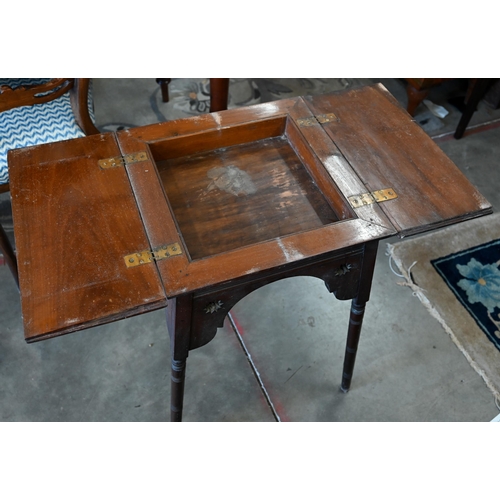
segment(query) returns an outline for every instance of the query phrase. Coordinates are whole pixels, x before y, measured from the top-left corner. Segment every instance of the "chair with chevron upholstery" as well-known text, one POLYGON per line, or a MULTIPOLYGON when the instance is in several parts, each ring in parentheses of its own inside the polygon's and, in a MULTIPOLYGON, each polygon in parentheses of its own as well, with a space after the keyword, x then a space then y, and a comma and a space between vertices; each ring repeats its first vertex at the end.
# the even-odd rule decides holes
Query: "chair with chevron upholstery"
MULTIPOLYGON (((9 192, 9 182, 7 156, 8 150, 81 137, 99 132, 93 121, 93 110, 89 79, 0 79, 0 193, 9 192)), ((4 228, 0 223, 0 249, 17 283, 18 281, 16 255, 4 228)))

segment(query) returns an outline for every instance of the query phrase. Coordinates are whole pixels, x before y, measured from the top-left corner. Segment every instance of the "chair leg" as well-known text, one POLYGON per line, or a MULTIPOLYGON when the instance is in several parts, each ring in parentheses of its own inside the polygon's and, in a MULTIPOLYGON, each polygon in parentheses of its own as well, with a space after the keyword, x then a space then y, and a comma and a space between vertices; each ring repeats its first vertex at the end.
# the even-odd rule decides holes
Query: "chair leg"
POLYGON ((465 109, 463 112, 460 120, 454 135, 454 139, 460 139, 463 135, 469 122, 473 115, 480 101, 484 96, 492 79, 476 79, 472 83, 469 91, 465 109))
POLYGON ((17 264, 17 259, 11 244, 4 229, 0 223, 0 248, 9 267, 12 273, 18 287, 19 287, 18 269, 17 264))
MULTIPOLYGON (((210 78, 210 112, 226 110, 228 105, 228 100, 229 78, 210 78)), ((157 78, 156 81, 160 86, 162 95, 162 102, 169 102, 169 93, 168 86, 171 81, 171 78, 157 78)))
POLYGON ((226 110, 228 105, 229 78, 210 78, 210 112, 215 112, 219 111, 226 110))
POLYGON ((419 105, 427 96, 429 92, 429 88, 423 89, 418 89, 409 84, 408 83, 406 88, 408 100, 407 108, 407 112, 413 117, 416 110, 419 105))
POLYGON ((157 78, 156 81, 160 86, 162 95, 162 101, 165 102, 169 102, 169 93, 168 86, 172 79, 168 78, 157 78))

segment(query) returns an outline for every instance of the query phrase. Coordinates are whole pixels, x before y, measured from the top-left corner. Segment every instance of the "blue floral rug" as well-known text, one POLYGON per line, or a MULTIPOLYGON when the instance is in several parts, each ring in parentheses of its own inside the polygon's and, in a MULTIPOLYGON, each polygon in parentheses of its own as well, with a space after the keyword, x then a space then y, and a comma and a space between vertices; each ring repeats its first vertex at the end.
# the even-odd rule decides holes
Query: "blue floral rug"
MULTIPOLYGON (((464 222, 420 236, 406 239, 387 246, 390 258, 397 266, 404 281, 398 284, 409 288, 444 329, 474 369, 483 379, 496 398, 500 401, 500 213, 464 222)), ((442 334, 438 325, 435 335, 442 334)))
POLYGON ((500 239, 431 261, 433 266, 466 309, 496 348, 500 350, 500 243, 500 239))

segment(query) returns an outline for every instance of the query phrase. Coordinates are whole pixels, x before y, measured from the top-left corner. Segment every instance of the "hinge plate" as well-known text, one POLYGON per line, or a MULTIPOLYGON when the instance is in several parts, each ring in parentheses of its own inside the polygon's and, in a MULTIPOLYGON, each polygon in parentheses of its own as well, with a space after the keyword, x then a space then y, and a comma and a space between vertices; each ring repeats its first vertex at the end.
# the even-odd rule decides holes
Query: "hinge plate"
POLYGON ((317 115, 304 118, 297 119, 297 123, 300 127, 304 127, 327 123, 334 121, 339 121, 338 117, 333 113, 329 113, 327 114, 317 115))
POLYGON ((124 156, 124 160, 126 164, 130 164, 148 160, 148 156, 146 152, 144 151, 140 151, 142 152, 138 152, 130 154, 124 156))
POLYGON ((178 243, 173 243, 175 244, 166 245, 156 248, 153 252, 153 256, 155 260, 160 260, 168 258, 177 255, 182 255, 182 249, 178 243))
POLYGON ((133 253, 125 256, 124 260, 127 267, 133 267, 165 259, 177 255, 182 255, 182 248, 177 242, 169 245, 165 245, 158 247, 152 251, 148 250, 133 253))
POLYGON ((102 159, 98 161, 98 164, 101 169, 107 169, 122 166, 124 165, 124 159, 122 156, 118 156, 112 158, 102 159))
POLYGON ((300 127, 304 127, 316 125, 319 123, 316 119, 315 117, 306 117, 308 118, 303 118, 297 119, 297 123, 300 127))
POLYGON ((327 123, 335 121, 339 121, 338 117, 333 113, 329 113, 327 114, 317 115, 316 118, 317 119, 319 123, 327 123))
POLYGON ((369 205, 375 203, 379 203, 397 198, 397 195, 393 188, 388 188, 380 190, 365 193, 358 195, 350 196, 348 199, 350 203, 353 208, 358 208, 365 205, 369 205))
POLYGON ((148 154, 144 151, 133 153, 124 156, 120 156, 104 159, 99 160, 98 164, 101 169, 106 169, 118 167, 123 166, 126 164, 131 164, 139 162, 148 160, 148 154))

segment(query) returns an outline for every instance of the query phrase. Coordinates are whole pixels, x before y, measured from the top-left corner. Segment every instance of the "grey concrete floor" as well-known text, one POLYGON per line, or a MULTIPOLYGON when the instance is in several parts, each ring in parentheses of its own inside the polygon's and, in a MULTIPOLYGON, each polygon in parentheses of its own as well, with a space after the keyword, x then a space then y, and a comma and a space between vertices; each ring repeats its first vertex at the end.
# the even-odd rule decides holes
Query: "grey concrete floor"
MULTIPOLYGON (((351 391, 344 395, 339 388, 350 303, 336 300, 319 280, 312 278, 287 279, 255 291, 236 305, 211 343, 190 353, 187 366, 184 421, 248 422, 255 421, 378 421, 383 422, 406 421, 490 421, 499 413, 491 393, 435 319, 431 317, 409 288, 399 285, 400 279, 391 271, 385 251, 385 242, 381 242, 370 301, 367 308, 351 391)), ((31 345, 24 342, 19 296, 6 266, 0 266, 0 421, 166 421, 169 417, 170 371, 168 335, 163 310, 31 345)), ((99 79, 94 82, 97 126, 104 130, 142 125, 172 118, 172 104, 161 103, 155 79, 99 79)), ((439 143, 442 148, 497 209, 500 205, 499 185, 500 127, 465 137, 459 141, 452 139, 439 143)), ((399 80, 385 80, 386 87, 405 105, 404 85, 399 80)))

